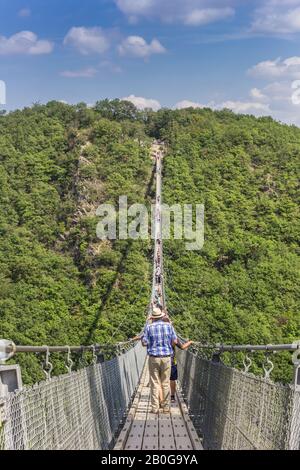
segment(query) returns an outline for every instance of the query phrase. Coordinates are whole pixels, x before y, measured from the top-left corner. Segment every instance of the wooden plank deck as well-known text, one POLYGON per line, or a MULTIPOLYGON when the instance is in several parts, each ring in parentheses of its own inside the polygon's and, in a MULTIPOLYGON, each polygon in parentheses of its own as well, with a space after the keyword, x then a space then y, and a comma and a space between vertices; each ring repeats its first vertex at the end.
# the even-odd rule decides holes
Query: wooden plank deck
POLYGON ((177 393, 176 402, 171 404, 170 413, 164 413, 160 412, 157 415, 150 412, 150 395, 148 363, 146 363, 141 379, 139 387, 123 428, 117 440, 114 450, 202 450, 201 441, 196 431, 188 414, 187 408, 180 393, 177 393))

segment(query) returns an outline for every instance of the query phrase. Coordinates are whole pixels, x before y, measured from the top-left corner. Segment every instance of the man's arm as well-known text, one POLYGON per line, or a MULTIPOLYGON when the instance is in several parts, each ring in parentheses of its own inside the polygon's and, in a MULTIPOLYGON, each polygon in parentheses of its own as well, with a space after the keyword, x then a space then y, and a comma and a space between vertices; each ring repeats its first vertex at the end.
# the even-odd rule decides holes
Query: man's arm
POLYGON ((147 325, 144 330, 144 331, 143 335, 141 339, 142 339, 142 344, 145 348, 147 346, 148 342, 148 325, 147 325))
POLYGON ((143 336, 144 335, 138 335, 134 336, 132 339, 131 337, 131 341, 137 341, 142 340, 143 336))
POLYGON ((171 324, 171 337, 172 345, 173 347, 177 346, 178 343, 178 339, 175 331, 173 326, 171 324))
POLYGON ((185 343, 180 343, 182 342, 177 341, 176 346, 182 350, 185 350, 189 348, 194 342, 195 341, 190 340, 185 343))
POLYGON ((132 338, 131 337, 131 341, 138 341, 141 340, 142 342, 145 334, 146 326, 148 325, 146 325, 143 330, 143 332, 139 335, 137 335, 132 338))

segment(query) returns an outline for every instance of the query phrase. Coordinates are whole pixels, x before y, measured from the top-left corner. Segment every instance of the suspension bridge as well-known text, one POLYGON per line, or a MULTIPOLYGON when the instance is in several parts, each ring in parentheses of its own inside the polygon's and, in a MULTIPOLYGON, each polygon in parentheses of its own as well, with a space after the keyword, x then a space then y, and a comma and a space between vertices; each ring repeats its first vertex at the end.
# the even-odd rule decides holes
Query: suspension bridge
MULTIPOLYGON (((273 345, 232 345, 195 343, 191 350, 177 352, 179 383, 176 400, 168 413, 153 414, 150 410, 149 376, 145 349, 140 342, 129 341, 112 345, 70 346, 19 346, 8 340, 0 340, 0 428, 0 450, 62 450, 91 449, 141 450, 264 449, 300 449, 300 343, 273 345), (44 364, 45 380, 33 386, 22 387, 20 372, 18 365, 2 365, 9 359, 19 354, 28 352, 45 354, 44 364), (289 350, 294 368, 293 383, 286 385, 274 382, 271 377, 273 366, 270 354, 289 350), (51 353, 65 354, 66 373, 52 378, 51 353), (221 358, 224 353, 233 354, 237 352, 244 353, 243 370, 225 365, 221 358), (263 375, 259 376, 251 374, 252 357, 257 352, 264 352, 263 375), (72 358, 76 354, 89 354, 92 363, 75 371, 72 358)), ((156 141, 151 148, 156 170, 155 235, 152 289, 149 310, 156 304, 166 309, 162 227, 162 172, 164 145, 156 141)))

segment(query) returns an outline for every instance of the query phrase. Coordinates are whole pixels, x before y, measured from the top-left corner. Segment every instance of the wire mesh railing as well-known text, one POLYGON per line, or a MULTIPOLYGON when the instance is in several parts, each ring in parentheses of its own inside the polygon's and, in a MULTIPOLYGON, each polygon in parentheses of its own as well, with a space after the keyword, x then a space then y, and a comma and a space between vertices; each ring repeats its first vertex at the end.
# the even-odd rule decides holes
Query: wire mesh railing
POLYGON ((205 359, 194 353, 183 351, 177 353, 178 360, 179 380, 195 426, 198 432, 202 435, 204 448, 209 449, 229 449, 233 450, 254 449, 299 449, 300 443, 300 392, 298 387, 275 383, 267 377, 260 377, 226 366, 221 362, 215 362, 205 359))
POLYGON ((46 380, 33 386, 9 393, 0 401, 0 450, 65 450, 109 449, 113 447, 115 437, 121 425, 136 389, 144 366, 145 358, 145 349, 139 344, 127 351, 107 361, 97 364, 93 364, 80 370, 46 380))

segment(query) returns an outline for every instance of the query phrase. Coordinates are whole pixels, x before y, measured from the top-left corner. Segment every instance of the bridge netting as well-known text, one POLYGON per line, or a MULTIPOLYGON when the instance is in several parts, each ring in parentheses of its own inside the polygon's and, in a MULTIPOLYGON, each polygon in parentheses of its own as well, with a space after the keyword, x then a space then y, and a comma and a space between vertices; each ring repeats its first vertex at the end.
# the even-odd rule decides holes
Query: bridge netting
POLYGON ((300 449, 300 390, 290 385, 275 383, 268 378, 256 376, 227 366, 221 362, 213 362, 194 353, 179 351, 178 358, 180 383, 197 431, 202 435, 204 448, 209 449, 244 450, 263 450, 300 449))
POLYGON ((0 450, 76 450, 109 449, 113 447, 116 435, 121 425, 136 389, 145 363, 145 349, 139 344, 122 354, 102 363, 94 364, 74 372, 52 378, 31 387, 27 387, 15 392, 9 393, 4 399, 0 400, 0 450))
MULTIPOLYGON (((9 394, 0 401, 1 422, 0 427, 0 450, 65 450, 112 449, 138 385, 145 363, 145 350, 140 343, 110 360, 59 376, 9 394)), ((239 450, 252 449, 275 450, 300 448, 300 391, 295 387, 274 382, 268 378, 259 377, 198 356, 196 352, 178 351, 178 359, 179 381, 195 427, 202 438, 204 449, 224 449, 239 450)))

